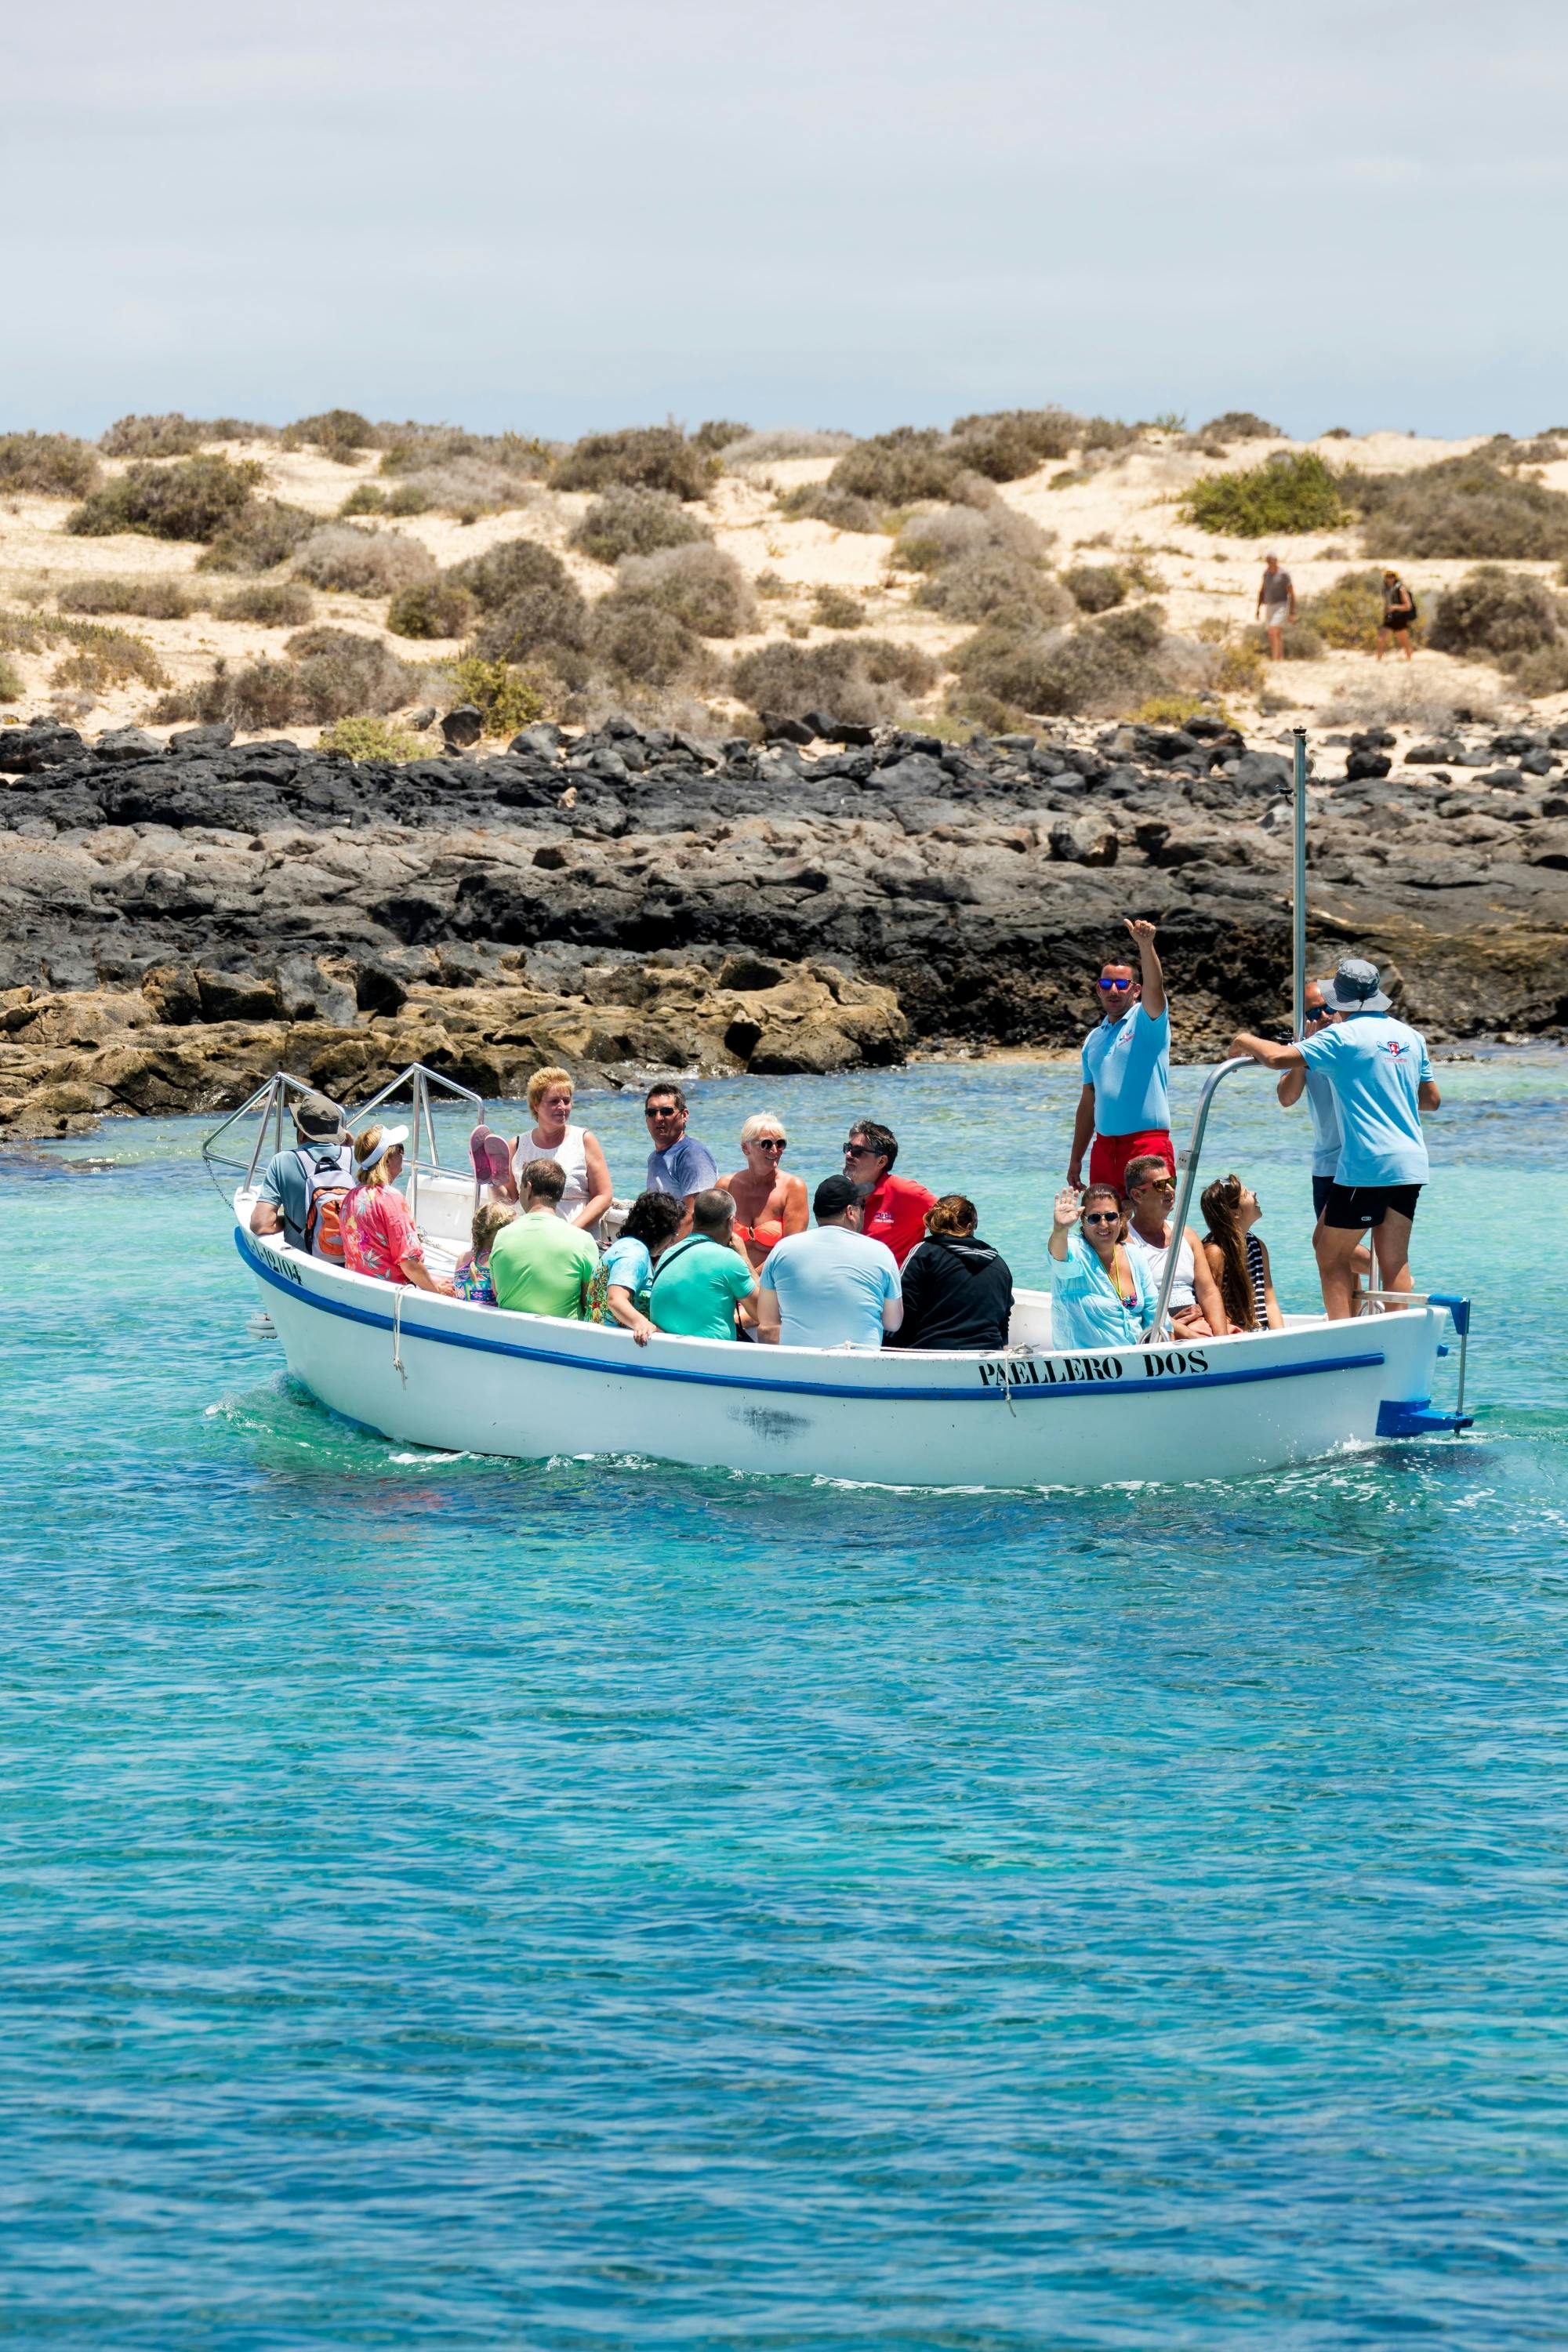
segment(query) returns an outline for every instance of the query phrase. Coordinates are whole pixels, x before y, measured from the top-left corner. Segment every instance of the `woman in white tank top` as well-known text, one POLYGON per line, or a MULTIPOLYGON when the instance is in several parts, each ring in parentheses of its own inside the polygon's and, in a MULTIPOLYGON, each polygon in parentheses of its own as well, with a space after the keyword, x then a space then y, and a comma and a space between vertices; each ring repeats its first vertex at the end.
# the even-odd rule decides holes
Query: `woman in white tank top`
POLYGON ((518 1170, 532 1158, 548 1159, 561 1167, 566 1184, 554 1213, 597 1238, 597 1223, 613 1199, 613 1186, 602 1150, 594 1134, 569 1122, 574 1090, 569 1072, 550 1066, 534 1073, 528 1084, 527 1099, 535 1122, 532 1131, 521 1139, 516 1150, 518 1170))

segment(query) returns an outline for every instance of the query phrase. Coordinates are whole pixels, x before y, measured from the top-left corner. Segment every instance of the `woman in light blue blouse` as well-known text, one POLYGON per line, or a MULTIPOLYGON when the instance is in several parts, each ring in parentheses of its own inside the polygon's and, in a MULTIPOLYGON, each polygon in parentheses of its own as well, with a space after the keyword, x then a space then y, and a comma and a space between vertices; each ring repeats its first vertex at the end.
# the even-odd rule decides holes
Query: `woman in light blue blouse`
POLYGON ((655 1329, 647 1317, 648 1290, 656 1260, 673 1241, 685 1213, 682 1201, 670 1194, 644 1192, 632 1202, 620 1234, 606 1250, 602 1269, 605 1285, 605 1306, 610 1318, 631 1331, 637 1345, 646 1347, 655 1329))
POLYGON ((1057 1195, 1053 1229, 1047 1247, 1052 1295, 1052 1346, 1079 1349, 1137 1344, 1152 1322, 1159 1297, 1145 1266, 1125 1246, 1128 1216, 1118 1194, 1111 1186, 1090 1184, 1081 1197, 1070 1187, 1057 1195))

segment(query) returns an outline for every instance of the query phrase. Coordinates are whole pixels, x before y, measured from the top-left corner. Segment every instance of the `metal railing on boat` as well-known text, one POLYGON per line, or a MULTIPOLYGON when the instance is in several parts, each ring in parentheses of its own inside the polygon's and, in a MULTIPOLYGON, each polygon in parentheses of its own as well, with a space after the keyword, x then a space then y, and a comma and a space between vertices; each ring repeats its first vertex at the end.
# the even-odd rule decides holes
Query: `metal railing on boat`
MULTIPOLYGON (((309 1080, 278 1070, 210 1133, 202 1145, 202 1160, 221 1192, 220 1170, 244 1174, 241 1189, 250 1190, 264 1157, 284 1150, 294 1137, 291 1119, 286 1128, 286 1118, 297 1098, 318 1090, 309 1080), (247 1156, 221 1150, 222 1139, 252 1117, 257 1120, 255 1139, 247 1156)), ((359 1108, 344 1110, 344 1123, 352 1130, 363 1128, 383 1107, 407 1098, 410 1103, 410 1147, 406 1154, 410 1209, 417 1219, 419 1176, 450 1176, 463 1171, 443 1166, 434 1124, 432 1088, 471 1107, 476 1124, 484 1120, 485 1098, 445 1075, 418 1063, 408 1066, 359 1108)))

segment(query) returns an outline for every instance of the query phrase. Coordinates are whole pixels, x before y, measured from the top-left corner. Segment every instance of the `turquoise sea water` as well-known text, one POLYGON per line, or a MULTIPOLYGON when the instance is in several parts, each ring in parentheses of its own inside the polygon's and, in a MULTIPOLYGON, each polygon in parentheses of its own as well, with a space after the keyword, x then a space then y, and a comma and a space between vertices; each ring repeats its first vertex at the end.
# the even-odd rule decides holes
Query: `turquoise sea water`
MULTIPOLYGON (((921 1495, 570 1460, 542 1465, 414 1454, 333 1421, 283 1381, 195 1152, 205 1122, 115 1124, 85 1143, 1 1157, 5 1691, 0 1732, 0 2338, 27 2345, 156 2347, 728 2346, 1012 2347, 1561 2344, 1568 2334, 1568 1269, 1550 1192, 1564 1154, 1564 1063, 1521 1055, 1447 1067, 1415 1271, 1477 1297, 1470 1437, 1369 1453, 1245 1485, 1097 1493, 921 1495)), ((695 1089, 697 1130, 721 1142, 752 1108, 781 1108, 802 1173, 827 1172, 852 1115, 889 1118, 913 1173, 973 1192, 1021 1278, 1037 1280, 1076 1083, 1070 1068, 979 1066, 695 1089)), ((1311 1296, 1302 1126, 1272 1111, 1263 1078, 1221 1095, 1210 1165, 1256 1181, 1286 1303, 1311 1296)), ((643 1150, 636 1103, 591 1099, 623 1190, 643 1150)))

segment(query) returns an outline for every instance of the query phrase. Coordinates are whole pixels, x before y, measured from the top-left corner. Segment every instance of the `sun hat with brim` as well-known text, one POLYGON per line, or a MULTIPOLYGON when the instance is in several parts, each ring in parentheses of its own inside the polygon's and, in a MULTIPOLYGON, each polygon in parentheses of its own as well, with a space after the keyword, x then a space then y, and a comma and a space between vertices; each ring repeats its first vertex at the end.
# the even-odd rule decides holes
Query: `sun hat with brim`
POLYGON ((1381 990, 1378 967, 1362 959, 1347 959, 1340 963, 1332 979, 1320 982, 1325 1004, 1338 1013, 1384 1012, 1391 1009, 1392 999, 1381 990))
POLYGON ((337 1140, 343 1129, 343 1116, 341 1107, 321 1093, 311 1092, 301 1095, 293 1107, 293 1117, 300 1134, 312 1140, 337 1140))
POLYGON ((406 1142, 409 1131, 405 1125, 384 1129, 375 1146, 363 1159, 355 1159, 356 1172, 363 1179, 395 1148, 406 1142))

